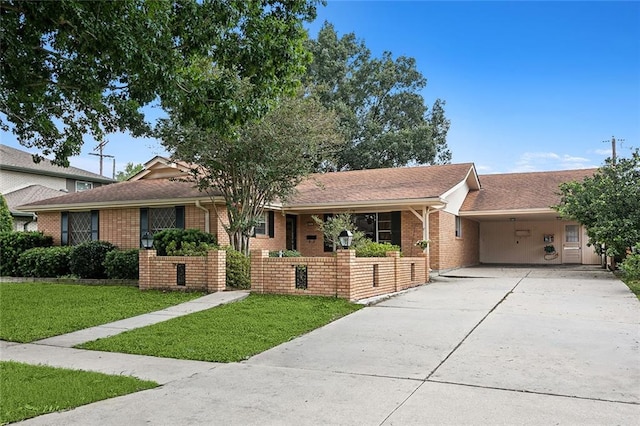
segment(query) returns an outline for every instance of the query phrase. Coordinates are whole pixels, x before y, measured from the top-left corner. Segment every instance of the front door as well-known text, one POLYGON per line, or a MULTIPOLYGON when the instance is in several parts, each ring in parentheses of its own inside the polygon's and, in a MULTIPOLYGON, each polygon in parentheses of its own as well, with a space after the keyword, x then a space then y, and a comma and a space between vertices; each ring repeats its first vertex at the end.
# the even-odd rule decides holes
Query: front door
POLYGON ((286 250, 297 250, 297 216, 293 215, 286 215, 286 250))
POLYGON ((567 224, 564 228, 564 234, 562 256, 562 263, 569 264, 578 264, 582 263, 580 235, 580 225, 574 224, 567 224))

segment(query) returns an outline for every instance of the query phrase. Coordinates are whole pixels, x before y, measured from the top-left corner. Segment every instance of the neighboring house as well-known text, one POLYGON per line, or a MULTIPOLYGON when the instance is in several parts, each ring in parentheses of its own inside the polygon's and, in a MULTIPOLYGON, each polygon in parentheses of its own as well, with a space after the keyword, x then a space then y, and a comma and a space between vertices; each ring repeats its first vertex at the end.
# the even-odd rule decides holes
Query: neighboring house
POLYGON ((39 163, 34 163, 31 154, 5 145, 0 145, 0 192, 4 195, 14 220, 14 229, 19 231, 26 230, 37 230, 37 217, 32 210, 21 210, 16 207, 69 193, 79 192, 115 182, 114 180, 88 171, 73 167, 66 168, 53 165, 49 160, 43 160, 39 163))
MULTIPOLYGON (((478 176, 472 163, 460 164, 338 172, 312 175, 298 186, 296 195, 286 202, 268 205, 249 246, 253 249, 296 249, 306 256, 321 256, 330 251, 311 216, 326 218, 335 213, 351 212, 359 228, 375 241, 398 244, 406 256, 415 256, 421 251, 414 243, 428 238, 431 269, 444 270, 481 263, 533 263, 548 264, 601 262, 585 245, 584 229, 577 224, 560 220, 551 206, 559 201, 558 186, 561 182, 579 180, 594 173, 595 169, 478 176), (544 246, 555 244, 558 253, 545 255, 544 246)), ((223 226, 227 219, 223 199, 215 194, 213 200, 188 183, 169 179, 186 175, 188 165, 156 157, 145 165, 145 169, 130 180, 83 193, 71 194, 22 206, 38 213, 41 229, 53 236, 56 244, 73 244, 90 239, 108 240, 122 248, 139 248, 141 234, 168 228, 197 228, 217 235, 220 244, 228 244, 229 240, 223 226)))

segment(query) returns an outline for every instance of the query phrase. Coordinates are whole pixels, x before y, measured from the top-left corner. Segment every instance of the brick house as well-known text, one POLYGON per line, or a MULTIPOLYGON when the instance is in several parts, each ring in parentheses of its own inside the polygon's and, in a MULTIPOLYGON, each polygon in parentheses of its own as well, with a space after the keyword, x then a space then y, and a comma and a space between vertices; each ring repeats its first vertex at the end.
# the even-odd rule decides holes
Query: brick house
MULTIPOLYGON (((400 245, 405 256, 417 256, 421 251, 414 243, 425 238, 431 241, 429 248, 430 267, 434 270, 445 270, 482 263, 530 264, 599 263, 600 259, 585 244, 584 229, 578 224, 560 220, 550 206, 559 202, 558 185, 562 182, 579 180, 594 173, 594 169, 478 176, 472 163, 338 172, 312 175, 298 186, 296 195, 285 202, 268 205, 250 243, 251 249, 281 250, 296 249, 306 256, 322 256, 332 249, 324 244, 323 238, 312 219, 313 214, 325 218, 340 212, 351 212, 358 227, 372 240, 400 245), (544 247, 553 243, 557 251, 550 255, 545 253, 544 247)), ((145 164, 145 169, 128 181, 87 191, 32 203, 22 207, 38 212, 40 230, 53 236, 56 244, 73 244, 92 239, 107 240, 123 249, 139 247, 141 234, 171 227, 199 229, 217 235, 220 245, 228 244, 229 240, 223 226, 226 221, 224 202, 218 195, 201 193, 190 184, 170 179, 186 175, 188 165, 156 157, 145 164)))
POLYGON ((62 195, 68 193, 79 192, 115 182, 115 180, 75 167, 62 167, 54 165, 48 160, 43 160, 39 163, 34 163, 30 153, 0 144, 0 192, 5 198, 14 221, 14 231, 30 231, 37 230, 37 217, 32 210, 21 210, 16 207, 23 205, 62 195))

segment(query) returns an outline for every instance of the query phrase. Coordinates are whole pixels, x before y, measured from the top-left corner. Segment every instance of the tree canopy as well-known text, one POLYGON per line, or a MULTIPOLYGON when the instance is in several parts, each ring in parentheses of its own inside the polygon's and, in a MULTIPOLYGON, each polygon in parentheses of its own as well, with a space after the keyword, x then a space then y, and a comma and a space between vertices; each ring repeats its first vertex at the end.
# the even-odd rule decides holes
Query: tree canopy
POLYGON ((29 0, 4 0, 0 4, 2 54, 0 58, 0 124, 5 131, 13 131, 22 145, 39 148, 43 156, 53 154, 55 164, 68 165, 68 157, 79 154, 85 135, 100 142, 107 133, 129 131, 135 136, 150 134, 150 126, 140 108, 158 100, 163 107, 187 121, 215 124, 220 132, 233 132, 229 129, 264 114, 272 101, 282 93, 291 91, 309 58, 302 46, 306 35, 301 22, 315 18, 316 0, 177 0, 173 1, 129 0, 90 2, 78 0, 43 1, 29 0))
POLYGON ((129 161, 125 166, 124 170, 116 172, 116 180, 120 181, 124 181, 128 179, 143 170, 144 166, 141 164, 135 164, 129 161))
POLYGON ((313 170, 313 165, 322 162, 326 147, 341 142, 335 115, 328 111, 314 98, 298 96, 284 99, 261 119, 248 122, 237 128, 233 134, 221 134, 215 126, 207 127, 181 123, 179 119, 164 119, 158 129, 158 134, 164 145, 174 158, 197 165, 192 171, 190 180, 196 183, 200 190, 208 192, 212 197, 217 193, 222 194, 225 201, 228 223, 225 228, 230 237, 232 247, 248 255, 250 234, 263 213, 265 205, 286 200, 294 191, 298 183, 313 170))
POLYGON ((624 257, 626 250, 640 242, 640 152, 636 149, 629 158, 621 158, 616 161, 610 158, 606 160, 604 165, 598 169, 594 176, 585 178, 583 182, 572 182, 561 184, 560 189, 562 197, 560 204, 554 207, 563 217, 577 221, 586 226, 589 239, 589 243, 599 247, 601 243, 606 245, 606 255, 614 257, 620 256, 624 257))
POLYGON ((420 92, 426 87, 427 81, 417 68, 415 58, 401 56, 394 59, 391 52, 384 52, 381 58, 373 57, 366 45, 351 32, 339 38, 332 24, 325 22, 316 39, 308 41, 309 50, 313 53, 313 60, 307 70, 304 82, 319 98, 326 107, 333 109, 339 114, 342 129, 348 142, 337 152, 335 161, 324 168, 332 170, 360 169, 403 166, 413 163, 424 164, 447 163, 452 158, 445 141, 450 122, 445 116, 443 100, 437 99, 429 110, 420 92))

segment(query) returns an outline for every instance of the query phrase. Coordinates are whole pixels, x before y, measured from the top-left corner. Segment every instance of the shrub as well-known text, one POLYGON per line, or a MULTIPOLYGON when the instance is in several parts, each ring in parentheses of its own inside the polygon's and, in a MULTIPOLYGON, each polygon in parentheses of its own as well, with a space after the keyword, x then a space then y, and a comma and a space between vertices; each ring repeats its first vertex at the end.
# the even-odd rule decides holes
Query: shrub
POLYGON ((106 253, 105 259, 103 264, 107 277, 111 279, 129 279, 134 280, 139 278, 139 249, 132 249, 130 250, 113 250, 106 253))
POLYGON ((13 229, 13 217, 12 217, 4 196, 0 194, 0 232, 11 232, 13 229))
POLYGON ((18 265, 21 276, 36 277, 60 277, 70 274, 70 257, 74 247, 65 246, 60 247, 38 247, 27 250, 20 254, 18 261, 18 265))
POLYGON ((620 266, 624 273, 626 278, 630 280, 640 280, 640 243, 635 248, 635 253, 629 254, 626 258, 620 265, 620 266))
POLYGON ((206 243, 214 248, 217 247, 217 240, 215 236, 209 233, 204 232, 197 229, 167 229, 154 234, 154 241, 153 245, 156 250, 158 256, 167 256, 167 247, 171 242, 175 242, 176 244, 175 250, 182 250, 182 242, 194 243, 197 245, 201 243, 206 243))
POLYGON ((280 251, 270 251, 269 253, 269 257, 302 257, 301 253, 299 251, 295 250, 284 250, 280 251), (282 256, 280 256, 281 251, 282 252, 282 256))
POLYGON ((380 243, 369 241, 360 243, 355 249, 356 251, 356 257, 386 257, 386 252, 393 251, 400 251, 400 246, 394 245, 387 243, 380 243))
POLYGON ((106 273, 104 263, 107 253, 117 248, 114 245, 105 241, 90 241, 75 246, 70 258, 70 265, 71 273, 81 278, 106 278, 106 273))
POLYGON ((0 233, 0 276, 20 276, 18 261, 20 254, 29 249, 37 247, 51 247, 54 239, 50 236, 45 236, 40 232, 13 232, 8 232, 0 233))
POLYGON ((246 289, 250 288, 250 258, 230 247, 225 247, 226 253, 226 286, 239 289, 246 289))
POLYGON ((166 252, 168 256, 205 256, 209 250, 217 248, 215 245, 211 245, 203 242, 198 243, 192 242, 183 241, 181 244, 181 248, 177 248, 178 245, 176 241, 171 241, 166 248, 166 252))

